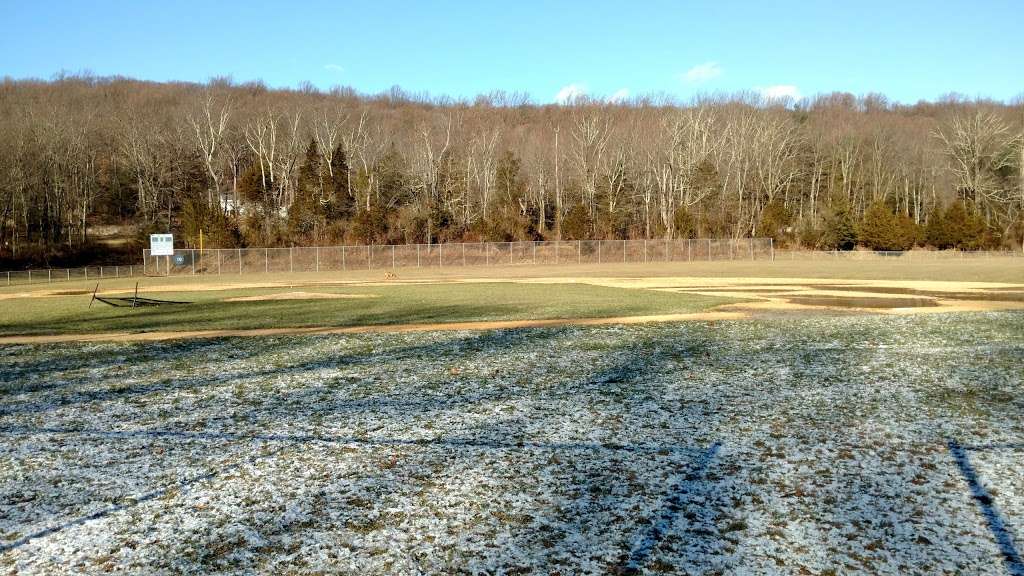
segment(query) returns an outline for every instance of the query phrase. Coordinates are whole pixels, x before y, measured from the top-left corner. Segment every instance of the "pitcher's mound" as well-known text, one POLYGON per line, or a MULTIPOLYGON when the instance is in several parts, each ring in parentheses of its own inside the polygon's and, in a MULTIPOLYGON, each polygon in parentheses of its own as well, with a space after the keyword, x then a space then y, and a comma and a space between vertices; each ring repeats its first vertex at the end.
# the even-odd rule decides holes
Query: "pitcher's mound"
POLYGON ((311 292, 297 291, 262 295, 229 298, 224 301, 229 302, 262 301, 285 300, 328 299, 354 299, 373 298, 378 296, 374 294, 353 294, 331 293, 311 292))

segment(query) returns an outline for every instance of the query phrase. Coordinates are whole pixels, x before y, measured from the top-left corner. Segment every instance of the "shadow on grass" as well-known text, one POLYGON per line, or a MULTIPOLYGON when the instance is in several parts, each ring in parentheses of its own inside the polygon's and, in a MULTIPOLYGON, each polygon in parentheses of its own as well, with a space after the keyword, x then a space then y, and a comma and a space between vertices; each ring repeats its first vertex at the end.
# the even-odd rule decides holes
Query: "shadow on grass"
MULTIPOLYGON (((24 536, 12 542, 0 545, 0 552, 20 547, 32 541, 90 521, 99 519, 162 496, 173 490, 182 490, 200 482, 206 481, 249 464, 275 456, 290 445, 316 443, 365 448, 416 447, 438 447, 454 449, 468 448, 507 451, 517 450, 580 452, 621 452, 639 455, 654 453, 664 454, 681 453, 688 456, 693 449, 682 449, 675 446, 572 442, 547 442, 525 441, 510 443, 469 439, 415 439, 387 438, 373 439, 316 435, 260 434, 247 435, 203 432, 187 432, 164 430, 112 431, 89 429, 12 427, 0 430, 0 434, 10 436, 50 434, 61 435, 92 435, 114 440, 128 438, 167 438, 192 440, 243 441, 257 441, 287 444, 266 454, 247 458, 240 462, 133 497, 125 498, 119 503, 54 526, 24 536)), ((666 503, 667 514, 663 512, 650 531, 640 541, 630 556, 630 564, 642 564, 669 528, 678 510, 676 492, 680 487, 675 484, 669 488, 673 494, 666 503)), ((693 472, 684 480, 695 481, 719 448, 716 444, 698 460, 693 472)))
MULTIPOLYGON (((333 327, 474 321, 634 315, 696 311, 731 299, 716 298, 584 285, 561 285, 556 288, 543 285, 504 283, 449 286, 431 285, 379 288, 379 298, 350 299, 278 300, 235 302, 201 299, 187 306, 122 309, 72 309, 58 316, 46 303, 31 302, 36 309, 3 315, 0 302, 0 334, 24 335, 62 333, 127 332, 173 330, 249 329, 279 327, 333 327)), ((168 293, 168 298, 188 298, 190 294, 168 293)))
MULTIPOLYGON (((1012 535, 994 500, 981 482, 976 471, 970 461, 968 454, 969 448, 962 446, 953 439, 947 439, 947 446, 961 473, 970 490, 972 496, 986 521, 987 526, 999 548, 1008 572, 1012 576, 1024 576, 1024 562, 1014 543, 1012 535)), ((981 449, 994 449, 989 446, 981 449)))
MULTIPOLYGON (((437 438, 375 438, 313 434, 237 434, 211 431, 155 430, 106 430, 71 427, 6 426, 1 432, 9 437, 42 434, 99 436, 115 445, 128 439, 184 441, 284 443, 286 447, 325 443, 371 448, 442 448, 452 457, 472 459, 482 450, 516 453, 543 451, 570 455, 566 477, 573 479, 573 486, 558 487, 556 505, 543 512, 552 525, 578 526, 569 532, 599 535, 602 527, 592 524, 593 512, 611 511, 618 522, 628 522, 635 537, 622 543, 626 564, 642 568, 669 533, 673 533, 679 509, 678 482, 700 482, 700 473, 717 451, 692 447, 689 435, 645 443, 646 429, 633 430, 628 423, 643 420, 645 407, 658 393, 658 378, 666 375, 680 355, 703 361, 713 344, 697 340, 667 343, 638 338, 608 350, 611 361, 580 373, 563 387, 537 389, 527 384, 476 394, 471 386, 451 397, 412 388, 395 397, 379 394, 356 401, 328 398, 328 403, 319 403, 318 392, 306 386, 269 395, 250 415, 265 426, 267 418, 292 424, 314 414, 364 414, 381 408, 398 421, 415 424, 413 418, 433 411, 496 399, 512 400, 523 398, 543 404, 547 393, 560 400, 576 394, 582 403, 592 396, 599 410, 611 410, 626 422, 628 432, 637 432, 631 440, 601 442, 581 441, 557 442, 529 439, 544 423, 546 413, 524 415, 515 421, 487 421, 477 432, 485 438, 449 436, 437 438), (618 455, 648 467, 667 459, 665 474, 681 479, 671 483, 666 494, 660 485, 645 486, 644 498, 658 501, 653 517, 637 518, 627 509, 615 514, 613 509, 631 503, 620 491, 626 486, 617 458, 583 458, 582 453, 618 455)), ((575 343, 578 329, 535 329, 487 332, 440 343, 432 342, 347 356, 266 369, 262 374, 322 368, 325 361, 341 364, 388 363, 403 359, 450 357, 470 361, 475 354, 508 354, 517 349, 567 345, 551 340, 562 336, 575 343)), ((117 512, 138 503, 153 500, 175 488, 182 489, 216 477, 247 462, 274 456, 274 452, 218 469, 160 489, 146 491, 138 498, 123 498, 114 505, 36 531, 2 547, 0 551, 14 549, 37 539, 117 512)), ((259 373, 247 373, 214 382, 191 381, 181 384, 184 389, 213 384, 223 385, 260 377, 259 373)), ((517 533, 526 549, 538 546, 538 533, 517 533)), ((274 346, 300 346, 302 338, 274 339, 274 346)), ((78 401, 114 401, 120 398, 84 394, 78 401)), ((170 384, 176 391, 178 383, 164 383, 135 392, 159 392, 170 384)), ((707 413, 691 402, 685 409, 697 418, 707 413)), ((610 438, 616 437, 612 430, 593 431, 610 438)), ((714 423, 708 420, 701 428, 711 430, 714 423)))
POLYGON ((19 538, 7 543, 0 543, 0 553, 19 548, 34 540, 54 534, 73 527, 85 524, 91 521, 101 519, 110 515, 162 497, 173 491, 183 491, 194 485, 238 469, 246 465, 275 455, 285 448, 282 447, 268 454, 250 457, 240 462, 156 489, 137 496, 124 498, 122 502, 107 507, 63 523, 54 525, 19 538))
POLYGON ((245 441, 334 444, 367 447, 425 447, 436 446, 448 448, 475 448, 499 450, 603 451, 643 454, 648 453, 668 453, 683 452, 688 454, 693 450, 658 444, 635 444, 572 442, 546 442, 526 441, 504 442, 454 438, 448 439, 435 439, 369 438, 358 436, 336 436, 309 434, 238 434, 215 432, 194 432, 166 430, 109 431, 83 428, 21 427, 0 428, 0 434, 10 436, 49 434, 62 435, 82 435, 97 436, 110 439, 141 438, 168 438, 188 440, 210 440, 240 442, 245 441))
MULTIPOLYGON (((46 382, 23 384, 14 381, 18 373, 52 372, 55 367, 53 358, 45 357, 18 366, 0 376, 0 393, 23 393, 52 392, 53 396, 32 402, 7 402, 0 406, 0 416, 49 412, 66 407, 97 402, 119 401, 148 394, 200 389, 209 386, 223 386, 286 374, 295 375, 322 369, 326 365, 338 367, 385 363, 449 353, 463 357, 499 348, 506 352, 513 346, 529 346, 555 337, 564 332, 562 328, 524 331, 497 330, 475 333, 441 343, 430 341, 391 350, 347 354, 327 360, 307 361, 237 373, 225 378, 185 378, 169 379, 146 384, 132 384, 97 390, 66 390, 68 383, 46 382)), ((181 340, 154 345, 132 345, 130 350, 115 348, 104 354, 90 348, 63 355, 56 361, 59 368, 100 368, 106 363, 131 357, 137 362, 182 358, 221 357, 220 351, 239 353, 246 359, 293 349, 301 338, 318 338, 322 336, 283 336, 261 339, 260 347, 246 348, 233 347, 234 338, 181 340), (133 356, 137 350, 142 357, 133 356)), ((275 396, 255 410, 261 413, 278 410, 293 415, 296 409, 320 409, 313 403, 322 390, 305 387, 286 396, 275 396), (304 402, 288 401, 293 394, 305 396, 304 402)), ((369 403, 380 403, 378 397, 344 402, 350 406, 347 412, 364 408, 369 403)), ((424 402, 420 397, 396 404, 395 408, 419 406, 424 402)))
POLYGON ((17 334, 21 335, 44 334, 121 332, 182 331, 197 330, 324 327, 434 323, 495 319, 528 315, 532 311, 527 307, 504 305, 463 305, 457 304, 426 306, 402 303, 389 307, 381 307, 368 301, 344 301, 318 300, 313 304, 301 301, 235 302, 200 302, 184 307, 162 307, 105 311, 103 316, 77 314, 63 319, 36 322, 0 323, 0 334, 17 334))
POLYGON ((694 491, 694 486, 704 482, 704 474, 721 447, 721 443, 715 443, 693 462, 688 472, 678 474, 670 484, 659 513, 652 519, 650 527, 636 538, 626 560, 619 566, 617 572, 621 574, 641 574, 652 554, 676 523, 678 515, 684 507, 686 495, 694 491))

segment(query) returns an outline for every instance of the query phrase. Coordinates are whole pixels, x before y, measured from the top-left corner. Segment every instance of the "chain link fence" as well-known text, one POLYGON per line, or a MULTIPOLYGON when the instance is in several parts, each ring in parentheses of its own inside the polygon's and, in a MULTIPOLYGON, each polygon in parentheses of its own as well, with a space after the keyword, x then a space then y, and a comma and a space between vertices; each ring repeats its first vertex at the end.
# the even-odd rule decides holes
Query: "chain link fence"
POLYGON ((153 256, 145 249, 142 264, 61 269, 47 269, 0 272, 0 285, 34 284, 67 281, 166 275, 279 273, 284 272, 328 272, 426 267, 545 265, 638 263, 740 260, 859 260, 896 261, 976 260, 980 259, 1013 258, 1024 263, 1024 253, 1013 251, 914 250, 905 252, 776 250, 770 238, 743 239, 609 240, 345 246, 272 248, 211 249, 207 250, 179 249, 171 256, 153 256))
POLYGON ((962 260, 1013 259, 1024 262, 1024 252, 1007 250, 1003 251, 926 250, 894 251, 880 251, 860 250, 838 251, 786 250, 775 250, 775 259, 784 261, 829 260, 860 261, 949 261, 962 260))
POLYGON ((287 272, 315 272, 440 267, 542 265, 704 261, 717 260, 771 260, 773 253, 772 239, 767 238, 746 239, 616 240, 466 243, 272 248, 251 248, 200 250, 186 249, 178 250, 171 256, 153 256, 145 249, 143 271, 149 275, 215 274, 241 274, 287 272))
POLYGON ((10 271, 0 272, 0 285, 10 286, 14 285, 48 283, 77 280, 107 279, 136 277, 144 275, 143 265, 94 266, 77 268, 45 269, 10 271))

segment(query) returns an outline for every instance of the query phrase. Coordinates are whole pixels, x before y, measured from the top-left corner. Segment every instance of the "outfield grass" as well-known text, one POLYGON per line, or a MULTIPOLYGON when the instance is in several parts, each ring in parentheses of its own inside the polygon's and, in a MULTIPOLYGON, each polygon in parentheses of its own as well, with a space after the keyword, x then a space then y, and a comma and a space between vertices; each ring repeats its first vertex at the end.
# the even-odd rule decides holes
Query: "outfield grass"
POLYGON ((331 327, 417 323, 611 317, 697 312, 735 299, 602 287, 583 284, 519 284, 506 282, 333 287, 319 287, 314 291, 373 296, 368 298, 227 302, 232 298, 295 291, 290 288, 270 288, 146 293, 160 299, 190 301, 190 305, 135 308, 113 308, 98 302, 89 307, 91 294, 0 300, 0 335, 107 332, 176 331, 232 329, 331 327))
POLYGON ((122 289, 127 296, 139 281, 143 296, 195 302, 187 306, 140 309, 112 309, 100 304, 88 307, 95 280, 0 288, 0 335, 112 332, 177 331, 231 329, 334 327, 477 321, 538 320, 561 318, 589 318, 697 312, 731 300, 718 298, 596 286, 574 282, 597 278, 647 278, 670 277, 719 278, 784 278, 901 281, 966 281, 1024 284, 1024 258, 1003 258, 988 260, 892 261, 734 261, 716 262, 398 269, 396 283, 384 283, 385 270, 339 272, 128 278, 101 280, 99 287, 105 295, 122 289), (228 298, 297 290, 373 294, 374 298, 341 300, 292 300, 255 302, 224 302, 228 298), (512 283, 507 280, 566 278, 566 283, 550 284, 512 283), (42 292, 51 293, 46 297, 32 297, 42 292))
POLYGON ((1022 573, 1015 555, 1024 534, 1024 377, 1024 313, 835 317, 462 332, 375 333, 0 346, 0 574, 103 574, 628 574, 1001 575, 1022 573))

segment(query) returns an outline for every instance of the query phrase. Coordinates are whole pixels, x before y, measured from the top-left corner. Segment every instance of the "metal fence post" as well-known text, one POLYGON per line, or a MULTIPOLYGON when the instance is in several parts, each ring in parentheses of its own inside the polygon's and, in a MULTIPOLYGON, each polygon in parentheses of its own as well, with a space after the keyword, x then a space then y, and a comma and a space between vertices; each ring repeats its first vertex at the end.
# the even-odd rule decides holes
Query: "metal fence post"
POLYGON ((265 273, 269 273, 269 249, 265 247, 265 273))
POLYGON ((319 254, 320 250, 318 245, 315 248, 315 270, 318 274, 319 270, 319 254))
POLYGON ((66 270, 67 274, 67 279, 69 282, 71 278, 70 273, 70 269, 68 269, 66 270))
POLYGON ((367 262, 368 260, 367 268, 368 270, 372 269, 372 247, 369 245, 367 245, 367 262))
POLYGON ((239 264, 239 274, 242 275, 243 273, 243 264, 242 259, 241 248, 237 248, 237 252, 239 264))
POLYGON ((417 251, 417 268, 421 267, 421 256, 420 252, 421 252, 420 248, 420 244, 416 244, 417 251))
POLYGON ((466 244, 462 242, 462 251, 463 267, 467 266, 466 265, 466 244))
POLYGON ((580 264, 581 262, 582 246, 582 242, 583 241, 579 240, 577 241, 578 245, 578 262, 576 263, 580 264))
POLYGON ((487 243, 481 243, 484 249, 485 255, 485 266, 489 265, 489 244, 487 243))
POLYGON ((750 254, 751 260, 754 260, 754 255, 753 238, 750 238, 750 254))
POLYGON ((395 264, 395 245, 392 245, 392 267, 393 269, 396 267, 395 264))
POLYGON ((644 263, 647 263, 647 239, 645 238, 643 242, 643 253, 644 263))
POLYGON ((707 242, 708 243, 707 260, 711 262, 711 241, 709 238, 707 242))
POLYGON ((52 281, 52 277, 51 270, 49 269, 47 270, 48 274, 48 283, 51 283, 52 281))
POLYGON ((623 263, 627 262, 626 253, 627 242, 625 239, 622 241, 623 247, 623 263))
POLYGON ((598 240, 598 264, 602 263, 601 262, 602 254, 602 240, 598 240))
POLYGON ((222 258, 221 257, 221 250, 217 248, 216 254, 217 252, 217 274, 220 275, 221 273, 222 258))
POLYGON ((560 248, 560 244, 559 240, 556 240, 555 242, 556 250, 555 248, 556 256, 556 265, 559 264, 560 248))
POLYGON ((771 261, 774 261, 775 259, 774 247, 773 238, 769 238, 770 242, 770 253, 771 261))
POLYGON ((193 248, 190 252, 191 252, 191 254, 192 274, 195 275, 196 273, 195 250, 193 248))
POLYGON ((294 246, 290 246, 289 249, 289 269, 290 273, 294 273, 294 267, 293 258, 294 246))
POLYGON ((514 265, 513 252, 513 244, 511 241, 509 244, 509 252, 510 256, 509 261, 510 265, 514 265))
POLYGON ((533 254, 533 264, 536 265, 536 255, 537 241, 534 241, 532 250, 533 254))
POLYGON ((687 261, 690 262, 692 261, 692 239, 687 239, 687 261))

